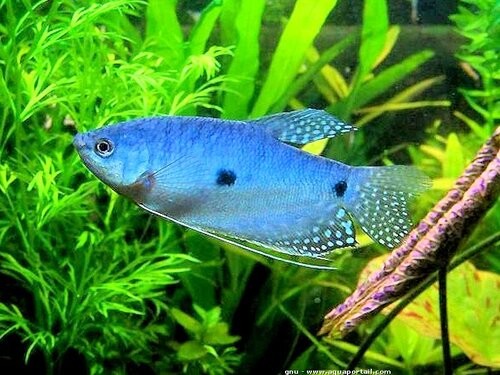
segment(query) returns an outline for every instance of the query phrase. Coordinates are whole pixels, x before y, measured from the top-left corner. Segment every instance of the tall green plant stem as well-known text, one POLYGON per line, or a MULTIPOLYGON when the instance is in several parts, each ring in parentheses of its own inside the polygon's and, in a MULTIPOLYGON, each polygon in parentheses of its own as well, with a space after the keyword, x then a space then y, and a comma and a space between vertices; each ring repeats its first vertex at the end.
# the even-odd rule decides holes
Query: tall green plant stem
POLYGON ((448 323, 447 302, 447 264, 445 263, 440 266, 438 273, 439 297, 439 308, 440 322, 442 347, 443 359, 443 370, 445 375, 452 375, 453 371, 452 367, 451 358, 450 342, 449 333, 448 323))

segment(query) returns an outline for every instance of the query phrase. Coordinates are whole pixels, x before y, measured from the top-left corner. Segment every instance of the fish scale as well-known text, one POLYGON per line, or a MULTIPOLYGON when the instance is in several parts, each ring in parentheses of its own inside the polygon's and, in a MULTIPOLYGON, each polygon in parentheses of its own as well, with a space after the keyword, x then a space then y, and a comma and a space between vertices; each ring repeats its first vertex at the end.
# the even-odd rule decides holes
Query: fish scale
POLYGON ((405 237, 411 226, 407 205, 409 200, 429 186, 429 179, 414 168, 405 166, 371 167, 354 167, 332 160, 308 154, 286 143, 301 144, 354 131, 355 127, 340 120, 321 110, 306 109, 244 121, 224 120, 198 117, 162 116, 132 120, 84 133, 75 135, 74 144, 85 165, 101 180, 148 211, 206 234, 242 240, 288 254, 321 257, 335 249, 356 246, 355 220, 374 241, 393 248, 405 237))

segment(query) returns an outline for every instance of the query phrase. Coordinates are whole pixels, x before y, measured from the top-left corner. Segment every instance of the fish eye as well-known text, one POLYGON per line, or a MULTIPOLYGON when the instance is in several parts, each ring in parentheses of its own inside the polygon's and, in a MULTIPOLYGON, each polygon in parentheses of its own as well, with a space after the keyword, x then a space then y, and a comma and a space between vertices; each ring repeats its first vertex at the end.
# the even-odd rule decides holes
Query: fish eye
POLYGON ((95 146, 95 152, 99 155, 103 157, 107 157, 111 155, 113 153, 114 149, 113 143, 108 139, 100 139, 96 141, 95 146))

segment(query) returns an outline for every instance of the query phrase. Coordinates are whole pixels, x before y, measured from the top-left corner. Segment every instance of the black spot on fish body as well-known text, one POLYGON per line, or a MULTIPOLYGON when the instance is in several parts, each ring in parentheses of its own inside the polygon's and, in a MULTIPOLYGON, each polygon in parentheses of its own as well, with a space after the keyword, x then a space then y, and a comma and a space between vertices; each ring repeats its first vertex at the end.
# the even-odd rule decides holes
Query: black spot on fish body
POLYGON ((343 197, 344 194, 347 188, 347 183, 343 180, 341 180, 334 185, 334 189, 336 196, 340 198, 343 197))
POLYGON ((216 181, 217 185, 222 186, 230 186, 234 184, 236 179, 236 174, 231 170, 224 169, 220 169, 217 173, 217 177, 216 181))

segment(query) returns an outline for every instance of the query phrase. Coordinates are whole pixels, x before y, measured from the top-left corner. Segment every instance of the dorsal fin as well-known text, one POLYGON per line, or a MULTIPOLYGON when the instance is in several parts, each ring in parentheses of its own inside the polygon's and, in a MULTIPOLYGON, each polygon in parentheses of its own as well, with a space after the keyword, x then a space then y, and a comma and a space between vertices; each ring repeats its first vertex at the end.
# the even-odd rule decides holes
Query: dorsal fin
POLYGON ((305 109, 275 114, 247 121, 249 123, 262 127, 276 138, 284 142, 299 144, 304 144, 321 139, 334 137, 340 134, 350 132, 356 130, 354 126, 347 124, 331 115, 325 111, 314 109, 305 109))

